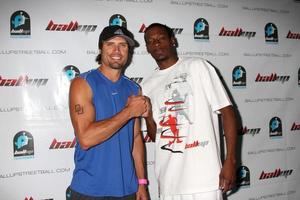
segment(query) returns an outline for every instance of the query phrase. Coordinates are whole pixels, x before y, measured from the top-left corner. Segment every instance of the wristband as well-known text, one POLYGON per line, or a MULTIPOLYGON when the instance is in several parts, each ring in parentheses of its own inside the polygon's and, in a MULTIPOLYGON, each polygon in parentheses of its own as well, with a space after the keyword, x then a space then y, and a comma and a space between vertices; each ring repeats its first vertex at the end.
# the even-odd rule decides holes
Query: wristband
POLYGON ((138 184, 141 185, 147 185, 148 184, 148 180, 146 179, 138 179, 138 184))

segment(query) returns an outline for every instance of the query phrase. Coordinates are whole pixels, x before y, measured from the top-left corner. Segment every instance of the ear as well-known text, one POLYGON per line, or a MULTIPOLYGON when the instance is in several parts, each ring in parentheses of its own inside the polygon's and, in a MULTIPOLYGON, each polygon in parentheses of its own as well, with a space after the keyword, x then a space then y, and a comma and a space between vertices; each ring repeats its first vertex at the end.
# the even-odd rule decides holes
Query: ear
POLYGON ((175 38, 172 37, 171 40, 172 45, 175 45, 176 43, 175 38))
POLYGON ((177 41, 173 36, 171 39, 171 43, 173 47, 177 47, 177 41))

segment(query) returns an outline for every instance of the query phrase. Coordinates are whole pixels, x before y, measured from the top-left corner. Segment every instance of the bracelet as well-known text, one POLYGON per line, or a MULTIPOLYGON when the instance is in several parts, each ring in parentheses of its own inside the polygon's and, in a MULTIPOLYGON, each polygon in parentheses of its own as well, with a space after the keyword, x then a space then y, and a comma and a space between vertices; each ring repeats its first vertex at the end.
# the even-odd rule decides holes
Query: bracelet
POLYGON ((138 179, 138 184, 141 185, 147 185, 148 184, 148 180, 146 179, 138 179))

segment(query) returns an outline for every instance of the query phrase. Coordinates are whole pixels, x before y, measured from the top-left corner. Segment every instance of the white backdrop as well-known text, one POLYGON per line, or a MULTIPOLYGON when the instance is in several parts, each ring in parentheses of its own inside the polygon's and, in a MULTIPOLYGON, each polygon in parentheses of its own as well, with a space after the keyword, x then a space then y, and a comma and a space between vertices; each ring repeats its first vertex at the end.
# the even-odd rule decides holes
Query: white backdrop
MULTIPOLYGON (((300 93, 300 2, 295 0, 125 0, 68 0, 64 1, 0 0, 0 126, 1 130, 0 139, 0 199, 11 200, 40 200, 51 199, 64 200, 65 190, 70 183, 73 167, 74 136, 68 113, 68 90, 70 81, 78 71, 83 72, 98 66, 94 59, 98 53, 97 47, 99 32, 110 23, 126 24, 140 44, 135 50, 132 62, 125 74, 139 83, 148 77, 157 66, 146 50, 143 38, 143 31, 146 26, 154 22, 164 23, 174 28, 179 44, 178 52, 181 57, 193 56, 206 58, 218 69, 232 97, 241 119, 242 130, 239 135, 239 149, 238 190, 228 196, 228 200, 258 200, 263 199, 288 200, 300 200, 300 194, 300 111, 299 107, 300 93)), ((150 182, 149 189, 153 200, 158 200, 157 184, 153 172, 153 143, 149 143, 145 132, 147 152, 147 163, 150 182)))

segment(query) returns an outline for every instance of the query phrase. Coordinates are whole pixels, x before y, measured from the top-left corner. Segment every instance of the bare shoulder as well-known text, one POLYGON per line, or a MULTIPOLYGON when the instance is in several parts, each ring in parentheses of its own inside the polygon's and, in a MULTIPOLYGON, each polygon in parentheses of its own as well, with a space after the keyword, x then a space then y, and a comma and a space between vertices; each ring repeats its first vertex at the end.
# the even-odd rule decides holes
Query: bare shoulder
POLYGON ((86 79, 85 81, 84 79, 80 77, 75 77, 77 78, 74 78, 71 82, 70 88, 77 88, 86 87, 87 85, 86 79))
POLYGON ((80 99, 84 97, 90 98, 92 96, 92 92, 91 89, 86 80, 80 77, 76 77, 78 78, 74 78, 71 83, 70 88, 69 94, 71 99, 73 98, 80 97, 80 99))
POLYGON ((89 86, 86 80, 80 77, 77 77, 75 78, 71 81, 70 90, 85 90, 89 88, 89 86))

